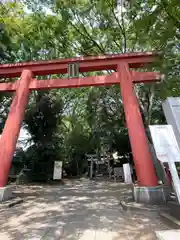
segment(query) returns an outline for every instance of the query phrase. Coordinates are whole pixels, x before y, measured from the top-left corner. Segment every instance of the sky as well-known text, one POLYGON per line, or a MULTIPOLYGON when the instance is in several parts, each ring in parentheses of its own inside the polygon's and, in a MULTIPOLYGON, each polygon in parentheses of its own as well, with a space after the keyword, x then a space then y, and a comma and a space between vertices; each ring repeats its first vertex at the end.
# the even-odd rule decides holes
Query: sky
POLYGON ((27 130, 25 128, 21 127, 21 128, 18 139, 17 143, 17 147, 22 147, 24 151, 25 150, 32 144, 28 143, 28 144, 26 143, 28 139, 29 140, 31 137, 31 136, 27 130))
MULTIPOLYGON (((26 143, 30 138, 31 137, 27 130, 25 128, 21 127, 21 128, 18 139, 16 147, 20 148, 24 148, 22 149, 25 150, 33 143, 26 143)), ((1 138, 1 134, 0 136, 1 138)))

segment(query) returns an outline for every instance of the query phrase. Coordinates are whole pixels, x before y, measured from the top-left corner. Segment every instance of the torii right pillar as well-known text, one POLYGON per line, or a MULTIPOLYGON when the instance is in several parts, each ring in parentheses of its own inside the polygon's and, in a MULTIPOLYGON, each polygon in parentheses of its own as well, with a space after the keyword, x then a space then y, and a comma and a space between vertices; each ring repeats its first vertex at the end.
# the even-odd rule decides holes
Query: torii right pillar
POLYGON ((130 73, 128 64, 124 62, 120 62, 118 66, 118 72, 120 79, 120 84, 122 99, 123 100, 125 116, 126 120, 131 147, 135 166, 138 183, 138 185, 133 185, 133 193, 135 201, 138 202, 156 204, 165 202, 167 198, 168 192, 169 194, 167 187, 162 186, 158 186, 158 181, 152 159, 144 126, 139 107, 138 101, 135 92, 131 73, 130 73))

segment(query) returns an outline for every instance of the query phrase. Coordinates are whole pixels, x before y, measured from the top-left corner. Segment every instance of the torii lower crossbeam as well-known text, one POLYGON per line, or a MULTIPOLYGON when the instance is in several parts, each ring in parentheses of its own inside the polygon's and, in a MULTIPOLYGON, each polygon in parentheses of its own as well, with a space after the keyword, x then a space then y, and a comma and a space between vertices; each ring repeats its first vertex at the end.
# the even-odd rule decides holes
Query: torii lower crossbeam
MULTIPOLYGON (((100 86, 109 86, 115 84, 119 84, 119 76, 117 72, 109 75, 97 76, 91 76, 87 77, 67 79, 56 79, 42 80, 32 79, 29 86, 29 90, 40 90, 44 89, 65 88, 74 88, 79 87, 100 86)), ((131 74, 133 83, 146 83, 160 80, 161 76, 158 72, 139 72, 131 71, 131 74)), ((6 91, 10 92, 12 91, 16 91, 17 86, 19 82, 14 82, 16 83, 0 83, 0 91, 6 91)))

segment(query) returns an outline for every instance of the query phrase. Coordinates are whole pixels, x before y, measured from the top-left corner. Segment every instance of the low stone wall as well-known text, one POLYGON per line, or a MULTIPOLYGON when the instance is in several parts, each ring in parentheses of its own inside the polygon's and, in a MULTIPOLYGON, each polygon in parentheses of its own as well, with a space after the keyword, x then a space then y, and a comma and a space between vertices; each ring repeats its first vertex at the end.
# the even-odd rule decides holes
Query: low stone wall
POLYGON ((4 186, 6 187, 1 187, 0 190, 0 202, 8 200, 12 198, 13 198, 13 192, 14 186, 4 186))

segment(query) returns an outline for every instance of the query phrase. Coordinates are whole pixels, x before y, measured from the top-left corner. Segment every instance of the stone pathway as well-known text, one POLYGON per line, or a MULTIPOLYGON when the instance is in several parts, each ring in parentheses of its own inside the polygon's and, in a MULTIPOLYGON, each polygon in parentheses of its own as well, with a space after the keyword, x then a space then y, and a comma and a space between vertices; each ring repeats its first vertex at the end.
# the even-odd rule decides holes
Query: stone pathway
POLYGON ((128 213, 123 211, 119 203, 121 199, 125 198, 129 195, 131 190, 127 185, 120 183, 94 182, 86 180, 82 182, 80 181, 67 182, 64 186, 21 186, 17 191, 21 197, 25 197, 24 203, 9 209, 4 209, 0 208, 0 240, 51 240, 55 239, 62 240, 134 240, 152 240, 156 239, 154 231, 169 230, 169 227, 162 223, 158 216, 154 213, 147 212, 147 214, 128 213))

